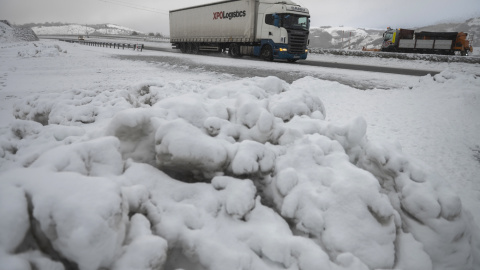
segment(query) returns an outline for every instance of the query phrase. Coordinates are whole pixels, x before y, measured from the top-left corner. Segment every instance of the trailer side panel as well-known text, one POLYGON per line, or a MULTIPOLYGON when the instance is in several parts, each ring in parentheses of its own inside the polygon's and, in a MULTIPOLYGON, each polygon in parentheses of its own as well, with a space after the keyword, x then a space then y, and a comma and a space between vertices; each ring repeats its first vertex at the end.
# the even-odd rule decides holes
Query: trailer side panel
POLYGON ((450 50, 452 47, 452 40, 436 40, 435 43, 434 48, 437 49, 446 50, 450 50))
POLYGON ((239 1, 218 2, 220 3, 194 7, 170 12, 170 34, 172 42, 255 42, 255 0, 237 0, 239 1))
POLYGON ((433 46, 434 40, 417 40, 416 43, 416 49, 433 49, 433 46))
POLYGON ((411 39, 401 39, 399 43, 399 48, 414 49, 415 47, 415 40, 411 39))

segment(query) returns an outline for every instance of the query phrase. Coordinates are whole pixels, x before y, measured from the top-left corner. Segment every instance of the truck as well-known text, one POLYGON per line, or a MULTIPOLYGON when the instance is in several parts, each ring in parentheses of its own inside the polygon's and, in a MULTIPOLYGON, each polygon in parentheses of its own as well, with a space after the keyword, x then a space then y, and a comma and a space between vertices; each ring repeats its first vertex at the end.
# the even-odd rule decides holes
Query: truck
POLYGON ((424 31, 420 32, 415 32, 415 30, 405 29, 394 29, 388 28, 386 32, 383 35, 383 42, 381 47, 381 51, 392 52, 419 53, 454 55, 457 51, 463 56, 467 56, 469 52, 473 52, 473 48, 467 38, 468 34, 463 32, 428 32, 424 31))
POLYGON ((284 59, 290 62, 306 59, 308 54, 310 19, 309 10, 289 0, 233 0, 210 3, 169 11, 170 37, 173 48, 178 49, 183 53, 197 54, 203 51, 214 52, 227 52, 232 57, 237 58, 245 55, 256 56, 268 61, 276 59, 284 59))

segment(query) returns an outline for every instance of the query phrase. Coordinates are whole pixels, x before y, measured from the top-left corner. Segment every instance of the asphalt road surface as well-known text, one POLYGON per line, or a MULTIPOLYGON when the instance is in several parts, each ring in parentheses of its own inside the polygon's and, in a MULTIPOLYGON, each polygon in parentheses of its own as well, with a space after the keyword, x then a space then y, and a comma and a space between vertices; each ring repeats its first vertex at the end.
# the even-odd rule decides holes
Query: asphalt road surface
MULTIPOLYGON (((426 70, 410 69, 396 68, 381 66, 377 66, 361 65, 353 64, 337 63, 317 61, 309 60, 299 61, 294 64, 313 66, 323 67, 330 68, 347 69, 352 70, 385 73, 402 75, 419 76, 424 76, 429 74, 433 76, 441 72, 436 71, 426 70)), ((148 50, 166 51, 171 52, 181 53, 179 50, 163 48, 146 46, 145 49, 148 50)), ((211 56, 215 56, 213 53, 211 56)))
MULTIPOLYGON (((282 60, 277 60, 272 63, 271 69, 242 67, 234 65, 230 66, 219 66, 191 61, 187 58, 183 57, 166 56, 162 55, 154 56, 131 55, 131 56, 120 55, 116 58, 137 61, 144 61, 154 63, 162 62, 167 63, 173 66, 187 66, 192 69, 202 69, 206 71, 221 73, 228 73, 238 77, 253 77, 257 76, 262 77, 270 76, 274 75, 290 83, 306 76, 311 76, 321 79, 335 81, 359 89, 370 89, 374 88, 381 89, 389 89, 396 86, 391 85, 384 81, 358 81, 349 79, 338 75, 324 74, 320 72, 298 71, 289 70, 284 67, 276 66, 277 63, 287 63, 282 60)), ((414 69, 396 68, 384 66, 377 66, 329 62, 310 60, 303 60, 295 63, 290 63, 287 65, 302 66, 309 66, 326 68, 350 70, 413 76, 424 76, 429 74, 433 76, 439 73, 438 71, 414 69)), ((146 45, 143 50, 148 50, 161 51, 181 54, 180 50, 165 47, 146 45)), ((87 41, 94 42, 106 42, 117 43, 126 41, 119 41, 103 38, 91 38, 87 41)), ((228 57, 226 54, 216 53, 208 53, 208 57, 228 57)), ((249 56, 241 58, 251 61, 265 61, 258 58, 249 56)), ((133 44, 138 43, 131 39, 128 43, 133 44)), ((69 41, 78 42, 78 40, 72 39, 69 41)))

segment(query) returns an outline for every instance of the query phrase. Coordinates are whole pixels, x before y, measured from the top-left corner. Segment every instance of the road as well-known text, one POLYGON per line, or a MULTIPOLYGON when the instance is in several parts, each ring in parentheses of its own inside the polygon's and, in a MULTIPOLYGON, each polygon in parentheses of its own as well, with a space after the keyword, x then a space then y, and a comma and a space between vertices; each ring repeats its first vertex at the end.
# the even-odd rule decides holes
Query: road
MULTIPOLYGON (((396 68, 381 66, 377 66, 361 65, 353 64, 337 63, 318 61, 308 60, 300 61, 294 64, 302 65, 323 67, 330 68, 344 69, 362 71, 374 72, 394 74, 402 75, 419 76, 424 76, 429 74, 433 76, 439 73, 438 71, 427 70, 411 69, 396 68)), ((145 46, 145 50, 150 50, 163 51, 179 53, 181 51, 173 49, 149 46, 145 46)), ((252 60, 257 60, 259 59, 252 58, 252 60)), ((213 53, 211 56, 215 56, 213 53)))
MULTIPOLYGON (((433 76, 439 73, 438 71, 426 70, 397 68, 382 66, 361 65, 355 64, 337 63, 309 60, 301 61, 294 64, 299 65, 314 66, 328 68, 344 69, 351 70, 384 73, 403 75, 416 76, 424 76, 429 74, 433 76)), ((146 50, 164 51, 166 52, 179 53, 181 51, 173 49, 154 45, 150 45, 154 42, 150 42, 143 48, 146 50)), ((94 42, 119 42, 118 40, 113 40, 109 38, 96 37, 92 37, 87 41, 94 42)), ((140 40, 129 40, 125 41, 132 44, 138 42, 143 42, 140 40)), ((225 57, 221 55, 211 54, 209 56, 216 57, 225 57)), ((254 58, 249 58, 253 61, 263 61, 258 59, 254 58)), ((69 38, 72 41, 77 42, 79 41, 75 39, 69 38)), ((120 42, 125 42, 124 40, 120 42)))

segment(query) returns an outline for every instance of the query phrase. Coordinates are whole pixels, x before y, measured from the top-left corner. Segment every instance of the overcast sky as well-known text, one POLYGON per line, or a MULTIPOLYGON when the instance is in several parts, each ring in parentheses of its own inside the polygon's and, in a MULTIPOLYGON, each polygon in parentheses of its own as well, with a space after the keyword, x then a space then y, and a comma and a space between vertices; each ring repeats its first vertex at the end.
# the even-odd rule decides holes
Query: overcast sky
MULTIPOLYGON (((0 0, 0 19, 6 19, 14 23, 19 24, 34 22, 58 22, 88 24, 107 23, 113 23, 128 27, 144 32, 159 32, 168 35, 168 11, 193 5, 215 2, 214 0, 87 0, 0 0)), ((473 17, 480 17, 480 0, 405 0, 401 1, 387 0, 293 0, 310 10, 312 26, 348 26, 383 29, 389 26, 393 28, 424 26, 444 22, 461 22, 473 17)))

